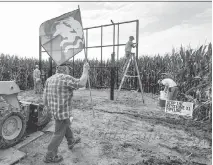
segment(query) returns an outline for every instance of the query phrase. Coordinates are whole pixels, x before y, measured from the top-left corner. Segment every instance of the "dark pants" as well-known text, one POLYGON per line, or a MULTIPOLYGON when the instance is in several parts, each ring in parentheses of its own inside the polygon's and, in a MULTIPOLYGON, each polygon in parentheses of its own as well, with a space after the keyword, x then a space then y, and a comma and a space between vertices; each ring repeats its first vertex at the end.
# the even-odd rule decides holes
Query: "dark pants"
POLYGON ((130 61, 131 55, 133 53, 129 52, 126 52, 125 55, 125 61, 123 69, 123 73, 124 72, 128 64, 129 59, 130 61))
POLYGON ((55 132, 49 145, 48 146, 48 151, 46 155, 48 157, 53 157, 57 155, 59 145, 60 145, 64 137, 65 136, 67 140, 69 146, 70 143, 71 145, 73 138, 74 140, 73 134, 70 128, 70 120, 68 119, 64 119, 66 120, 55 120, 55 132))
POLYGON ((176 100, 179 88, 178 90, 178 87, 171 87, 170 89, 169 87, 168 98, 170 100, 176 100))

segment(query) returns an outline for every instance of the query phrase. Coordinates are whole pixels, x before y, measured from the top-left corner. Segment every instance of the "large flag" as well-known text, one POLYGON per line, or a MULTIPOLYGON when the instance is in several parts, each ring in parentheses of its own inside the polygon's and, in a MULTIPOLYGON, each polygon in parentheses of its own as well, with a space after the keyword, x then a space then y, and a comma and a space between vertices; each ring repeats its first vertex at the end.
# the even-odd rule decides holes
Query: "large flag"
POLYGON ((46 21, 40 25, 39 33, 41 40, 41 44, 44 49, 48 54, 55 61, 57 65, 61 65, 62 64, 83 50, 84 46, 84 39, 82 23, 81 18, 80 9, 78 9, 47 21, 46 21))

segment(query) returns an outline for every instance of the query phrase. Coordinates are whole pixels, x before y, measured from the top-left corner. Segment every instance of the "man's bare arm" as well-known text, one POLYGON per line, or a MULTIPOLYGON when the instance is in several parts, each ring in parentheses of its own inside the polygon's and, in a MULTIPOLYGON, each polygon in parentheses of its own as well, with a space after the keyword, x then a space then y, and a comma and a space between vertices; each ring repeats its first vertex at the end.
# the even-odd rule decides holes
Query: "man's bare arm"
POLYGON ((88 79, 89 65, 88 63, 85 63, 83 68, 83 72, 81 77, 79 78, 81 79, 76 79, 72 77, 69 81, 68 84, 71 88, 77 89, 80 88, 85 87, 88 79))
POLYGON ((89 68, 89 64, 87 63, 84 64, 83 72, 78 85, 79 85, 79 88, 85 87, 88 79, 89 68))

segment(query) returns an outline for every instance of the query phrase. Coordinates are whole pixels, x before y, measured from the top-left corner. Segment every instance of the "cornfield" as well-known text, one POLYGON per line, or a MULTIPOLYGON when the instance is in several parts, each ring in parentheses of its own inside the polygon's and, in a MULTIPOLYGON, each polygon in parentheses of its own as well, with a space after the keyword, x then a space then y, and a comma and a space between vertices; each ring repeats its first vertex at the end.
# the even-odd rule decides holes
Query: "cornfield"
MULTIPOLYGON (((180 100, 187 101, 191 101, 195 103, 195 115, 203 119, 210 116, 211 111, 205 109, 211 109, 211 97, 212 75, 212 44, 210 43, 207 45, 201 45, 198 49, 194 50, 189 47, 187 48, 182 47, 178 50, 173 49, 171 54, 168 54, 164 56, 157 55, 153 57, 147 56, 140 56, 138 60, 138 64, 141 76, 144 92, 158 94, 159 90, 159 86, 157 82, 164 75, 173 78, 177 83, 181 91, 180 100)), ((16 82, 22 90, 33 89, 33 80, 32 75, 35 65, 39 63, 38 59, 30 58, 22 58, 15 56, 1 54, 0 59, 0 81, 16 80, 16 82)), ((94 59, 89 61, 91 69, 90 70, 90 80, 92 88, 100 86, 105 87, 110 87, 110 66, 112 65, 110 60, 101 62, 94 59), (104 68, 100 68, 101 65, 104 68)), ((78 78, 81 76, 84 60, 75 60, 74 64, 70 60, 70 65, 73 69, 73 76, 78 78)), ((116 82, 117 86, 120 84, 122 76, 122 72, 125 60, 122 58, 116 62, 117 67, 116 74, 117 78, 116 82)), ((42 75, 43 83, 49 74, 49 62, 42 60, 42 75)), ((130 78, 124 83, 124 88, 134 89, 136 84, 135 79, 130 78)), ((132 66, 130 69, 130 74, 134 74, 135 70, 132 66)), ((55 67, 53 63, 53 73, 55 67)))

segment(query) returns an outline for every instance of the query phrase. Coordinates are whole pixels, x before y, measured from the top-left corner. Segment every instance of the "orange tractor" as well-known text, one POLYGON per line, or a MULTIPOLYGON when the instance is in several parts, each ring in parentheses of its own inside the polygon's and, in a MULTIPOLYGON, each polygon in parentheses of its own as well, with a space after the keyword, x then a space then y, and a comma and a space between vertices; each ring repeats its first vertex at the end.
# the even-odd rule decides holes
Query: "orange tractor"
POLYGON ((41 104, 36 104, 31 102, 19 101, 17 96, 20 91, 20 89, 18 85, 13 81, 0 81, 0 147, 1 149, 10 147, 18 143, 25 136, 27 126, 32 124, 36 126, 37 127, 41 127, 46 125, 51 119, 51 114, 48 112, 46 107, 45 107, 41 104))

